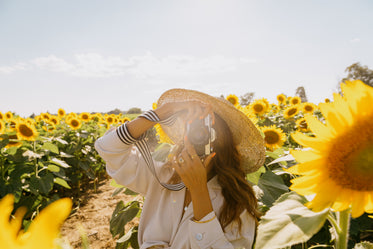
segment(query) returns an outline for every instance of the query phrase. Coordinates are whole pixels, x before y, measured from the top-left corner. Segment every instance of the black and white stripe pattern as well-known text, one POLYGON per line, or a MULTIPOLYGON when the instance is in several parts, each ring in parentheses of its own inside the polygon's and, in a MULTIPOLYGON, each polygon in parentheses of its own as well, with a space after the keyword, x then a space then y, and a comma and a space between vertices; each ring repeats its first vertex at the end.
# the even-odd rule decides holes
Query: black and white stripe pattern
MULTIPOLYGON (((151 155, 150 150, 146 141, 146 133, 144 133, 141 137, 137 139, 133 138, 131 134, 129 132, 126 126, 127 122, 122 125, 116 129, 118 136, 123 143, 127 145, 133 144, 138 148, 144 159, 149 169, 155 177, 160 184, 164 187, 170 190, 177 191, 182 189, 185 187, 184 183, 174 184, 170 184, 162 183, 158 177, 156 172, 155 169, 153 160, 151 155)), ((155 116, 149 115, 146 116, 149 117, 153 117, 155 116)), ((158 119, 159 119, 154 112, 153 112, 158 119)))
POLYGON ((121 141, 125 144, 128 145, 136 143, 138 140, 132 137, 133 136, 129 133, 125 124, 124 124, 120 126, 116 129, 116 132, 121 141))
POLYGON ((160 123, 158 124, 169 126, 173 125, 175 123, 177 115, 177 113, 172 115, 166 119, 162 120, 160 120, 158 116, 153 110, 150 110, 140 115, 139 117, 142 117, 147 119, 153 122, 160 123))

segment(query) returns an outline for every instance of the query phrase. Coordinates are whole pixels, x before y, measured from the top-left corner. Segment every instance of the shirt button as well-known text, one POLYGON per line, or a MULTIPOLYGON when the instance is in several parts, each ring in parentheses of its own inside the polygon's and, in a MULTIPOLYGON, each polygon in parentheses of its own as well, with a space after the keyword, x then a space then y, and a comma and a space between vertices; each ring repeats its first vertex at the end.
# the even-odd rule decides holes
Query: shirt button
POLYGON ((203 236, 201 233, 197 233, 195 236, 195 237, 197 241, 201 241, 203 237, 203 236))

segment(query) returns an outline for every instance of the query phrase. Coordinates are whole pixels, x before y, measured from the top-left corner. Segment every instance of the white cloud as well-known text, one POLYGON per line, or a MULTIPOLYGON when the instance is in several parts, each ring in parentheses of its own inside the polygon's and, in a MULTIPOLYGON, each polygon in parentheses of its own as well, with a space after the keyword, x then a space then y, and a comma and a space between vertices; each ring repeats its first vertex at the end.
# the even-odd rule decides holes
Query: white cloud
POLYGON ((125 58, 111 56, 107 57, 95 53, 81 54, 76 54, 71 61, 52 55, 36 58, 26 63, 21 63, 14 66, 0 67, 0 73, 13 73, 20 70, 35 69, 51 72, 65 73, 69 75, 80 77, 109 77, 125 75, 129 75, 138 78, 162 78, 187 77, 214 74, 224 72, 235 71, 241 65, 257 62, 253 59, 247 58, 230 58, 219 55, 207 57, 197 57, 186 55, 172 55, 164 57, 157 57, 148 52, 144 55, 125 58))
POLYGON ((359 38, 354 38, 349 41, 352 43, 357 43, 361 41, 361 39, 359 38))
POLYGON ((8 66, 0 67, 0 74, 10 74, 16 72, 16 71, 27 70, 28 66, 26 63, 18 63, 12 66, 8 66))

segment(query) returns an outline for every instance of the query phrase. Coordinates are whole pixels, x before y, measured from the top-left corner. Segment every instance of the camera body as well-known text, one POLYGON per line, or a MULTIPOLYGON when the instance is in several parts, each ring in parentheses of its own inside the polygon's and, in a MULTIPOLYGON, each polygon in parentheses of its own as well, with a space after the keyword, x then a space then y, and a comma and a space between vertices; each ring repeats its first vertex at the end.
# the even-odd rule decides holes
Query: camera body
POLYGON ((201 119, 197 119, 192 122, 187 124, 186 131, 186 135, 189 141, 194 147, 198 156, 203 157, 209 155, 213 151, 213 147, 211 146, 211 142, 213 142, 216 137, 215 130, 212 126, 212 119, 209 113, 205 118, 201 119))

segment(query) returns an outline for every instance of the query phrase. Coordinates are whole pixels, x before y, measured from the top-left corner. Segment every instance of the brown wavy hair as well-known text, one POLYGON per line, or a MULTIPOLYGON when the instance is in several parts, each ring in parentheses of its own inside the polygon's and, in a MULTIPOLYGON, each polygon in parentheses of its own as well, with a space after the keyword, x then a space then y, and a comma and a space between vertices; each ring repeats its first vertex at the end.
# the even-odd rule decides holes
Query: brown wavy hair
POLYGON ((239 215, 246 209, 250 215, 254 218, 257 226, 260 214, 256 197, 252 187, 246 179, 246 174, 240 160, 240 156, 235 146, 234 146, 232 133, 226 123, 219 115, 215 114, 215 121, 214 128, 216 131, 217 139, 214 141, 213 146, 216 156, 211 160, 213 173, 217 175, 219 184, 222 188, 222 193, 225 199, 219 219, 223 229, 232 222, 237 222, 240 230, 242 226, 242 222, 239 215))

